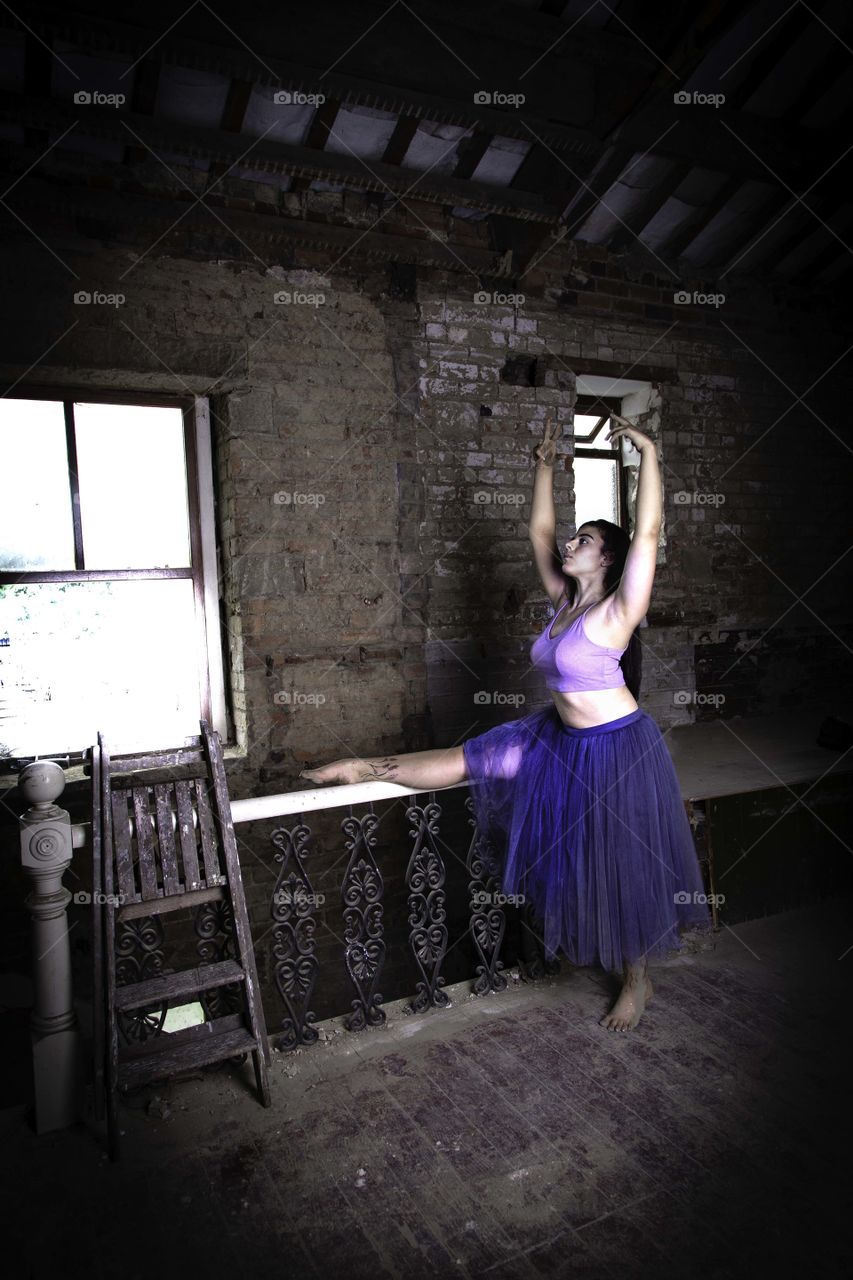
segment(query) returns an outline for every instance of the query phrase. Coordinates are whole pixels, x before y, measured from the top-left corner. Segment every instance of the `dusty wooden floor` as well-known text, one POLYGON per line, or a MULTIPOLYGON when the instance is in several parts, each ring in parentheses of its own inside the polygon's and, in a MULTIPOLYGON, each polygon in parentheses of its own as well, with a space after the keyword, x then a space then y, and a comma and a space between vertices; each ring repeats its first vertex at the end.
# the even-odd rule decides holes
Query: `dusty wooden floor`
POLYGON ((639 1028, 619 1036, 596 1025, 607 1006, 611 980, 599 970, 571 970, 535 985, 515 983, 502 995, 475 1000, 456 987, 452 1010, 405 1017, 394 1005, 389 1026, 352 1035, 329 1028, 327 1042, 273 1060, 274 1106, 266 1112, 253 1099, 250 1065, 232 1064, 198 1078, 144 1090, 122 1107, 123 1153, 119 1166, 108 1164, 95 1132, 84 1126, 36 1139, 20 1106, 3 1113, 5 1252, 28 1261, 14 1273, 26 1277, 324 1277, 462 1277, 698 1278, 849 1275, 849 1075, 844 1044, 853 964, 853 903, 840 901, 723 930, 713 948, 655 966, 656 996, 639 1028))

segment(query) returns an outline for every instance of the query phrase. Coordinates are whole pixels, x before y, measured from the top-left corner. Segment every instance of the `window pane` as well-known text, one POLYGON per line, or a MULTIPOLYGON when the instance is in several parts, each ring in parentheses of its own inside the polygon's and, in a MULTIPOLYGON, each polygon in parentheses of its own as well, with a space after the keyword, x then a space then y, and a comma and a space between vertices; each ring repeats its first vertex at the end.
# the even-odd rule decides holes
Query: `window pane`
POLYGON ((0 585, 0 755, 32 755, 81 750, 94 743, 100 729, 112 753, 182 745, 186 737, 198 735, 200 710, 192 581, 188 580, 134 581, 0 585))
POLYGON ((617 463, 608 459, 574 457, 574 462, 576 527, 580 527, 584 520, 603 518, 618 524, 617 479, 617 463))
POLYGON ((63 402, 29 399, 0 398, 0 455, 4 459, 0 477, 0 570, 45 571, 75 568, 72 511, 68 469, 63 402))
POLYGON ((604 425, 596 436, 594 434, 596 426, 601 420, 602 414, 588 415, 576 412, 573 419, 575 440, 576 444, 590 444, 594 442, 597 447, 609 447, 605 440, 604 425))
POLYGON ((182 414, 180 408, 74 403, 84 560, 85 569, 111 569, 185 567, 190 565, 189 525, 182 414))

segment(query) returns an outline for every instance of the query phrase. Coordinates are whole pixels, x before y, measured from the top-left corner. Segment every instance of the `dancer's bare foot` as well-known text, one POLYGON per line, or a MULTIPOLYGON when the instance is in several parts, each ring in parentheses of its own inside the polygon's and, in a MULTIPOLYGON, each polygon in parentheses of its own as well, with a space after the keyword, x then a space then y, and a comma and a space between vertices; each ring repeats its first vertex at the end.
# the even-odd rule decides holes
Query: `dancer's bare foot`
POLYGON ((347 784, 379 780, 394 781, 397 773, 397 766, 394 757, 362 759, 354 758, 340 759, 314 769, 303 769, 298 776, 312 782, 347 784))
POLYGON ((653 988, 650 978, 645 974, 629 967, 622 990, 610 1013, 600 1020, 598 1024, 612 1031, 625 1031, 636 1027, 644 1011, 646 1003, 653 997, 653 988))

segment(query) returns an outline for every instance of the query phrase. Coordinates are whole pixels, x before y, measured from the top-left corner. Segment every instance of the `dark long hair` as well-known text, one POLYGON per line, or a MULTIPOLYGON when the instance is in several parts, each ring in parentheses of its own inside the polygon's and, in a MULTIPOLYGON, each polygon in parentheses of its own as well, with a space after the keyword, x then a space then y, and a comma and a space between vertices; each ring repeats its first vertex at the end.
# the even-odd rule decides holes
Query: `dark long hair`
MULTIPOLYGON (((578 528, 591 525, 600 532, 603 542, 603 551, 613 553, 613 560, 605 570, 604 587, 605 597, 615 592, 621 579, 630 544, 630 537, 623 528, 605 519, 585 520, 578 528)), ((635 627, 625 651, 619 659, 626 685, 635 699, 639 701, 639 696, 642 677, 642 652, 638 629, 635 627)), ((574 600, 577 585, 570 579, 570 599, 574 600)))

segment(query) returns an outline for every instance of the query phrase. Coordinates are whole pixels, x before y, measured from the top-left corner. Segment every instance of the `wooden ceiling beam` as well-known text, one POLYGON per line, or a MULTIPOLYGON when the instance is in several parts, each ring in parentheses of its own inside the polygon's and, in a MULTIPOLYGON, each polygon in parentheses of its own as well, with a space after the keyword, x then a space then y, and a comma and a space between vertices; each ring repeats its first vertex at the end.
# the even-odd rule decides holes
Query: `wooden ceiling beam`
MULTIPOLYGON (((323 94, 345 104, 365 105, 440 122, 476 128, 529 141, 530 133, 522 122, 520 111, 474 102, 475 81, 460 67, 466 86, 455 93, 436 94, 433 86, 443 65, 442 83, 447 83, 448 54, 436 40, 436 64, 419 62, 423 67, 419 77, 410 64, 383 66, 383 79, 324 70, 277 57, 270 52, 271 32, 267 22, 255 43, 263 52, 263 62, 251 52, 255 32, 252 26, 240 32, 249 48, 184 37, 172 30, 164 38, 158 29, 154 55, 163 63, 204 70, 274 88, 323 94)), ((114 6, 105 4, 103 17, 43 4, 28 12, 27 21, 35 29, 90 47, 94 56, 142 58, 152 46, 153 29, 123 23, 114 17, 114 6)), ((593 132, 567 121, 564 77, 554 76, 550 94, 540 93, 535 107, 529 99, 524 119, 553 145, 594 159, 602 147, 593 132)), ((473 13, 484 5, 443 5, 473 35, 500 36, 506 26, 505 61, 518 65, 520 33, 530 43, 530 24, 528 20, 506 23, 507 6, 497 16, 489 5, 486 24, 475 30, 473 13)), ((573 66, 586 73, 590 64, 585 38, 578 27, 572 34, 572 57, 563 59, 565 74, 571 81, 573 66)), ((649 55, 630 40, 612 42, 614 47, 641 67, 647 67, 649 55)), ((0 27, 24 30, 11 11, 0 6, 0 27)), ((298 40, 298 29, 288 14, 287 28, 281 42, 289 48, 298 40)), ((550 47, 546 32, 531 43, 532 55, 550 47)), ((303 48, 318 47, 318 42, 299 41, 303 48)), ((94 8, 97 0, 87 0, 88 8, 94 8)), ((422 25, 414 25, 423 36, 422 25)))
MULTIPOLYGON (((598 160, 617 135, 602 140, 591 131, 562 122, 560 99, 529 101, 524 113, 473 102, 473 96, 436 95, 425 73, 423 85, 382 83, 365 78, 331 73, 265 56, 266 72, 250 52, 183 38, 172 32, 156 46, 156 55, 165 62, 212 70, 257 84, 319 92, 341 103, 358 103, 530 141, 533 135, 566 156, 573 169, 581 159, 589 166, 598 160)), ((673 122, 671 95, 668 104, 649 102, 619 126, 619 140, 639 151, 685 160, 699 155, 711 167, 760 179, 768 172, 737 138, 741 137, 790 182, 803 158, 825 148, 822 135, 813 130, 794 130, 776 121, 721 109, 713 115, 719 127, 709 132, 705 120, 691 120, 682 114, 677 128, 667 131, 673 122)), ((149 30, 45 5, 31 19, 36 26, 63 32, 65 38, 81 42, 94 41, 94 52, 144 54, 151 44, 149 30)), ((568 36, 580 62, 579 25, 568 36)), ((728 13, 732 7, 717 0, 706 9, 728 13)), ((0 24, 15 25, 9 13, 0 8, 0 24)), ((467 6, 442 5, 448 14, 467 6)), ((470 26, 473 17, 466 11, 463 21, 470 26)))
MULTIPOLYGON (((795 219, 789 235, 782 243, 771 248, 775 264, 781 264, 810 236, 824 224, 828 224, 848 201, 837 192, 827 194, 822 198, 808 198, 808 210, 799 201, 789 201, 784 215, 799 211, 807 221, 804 226, 801 218, 795 219)), ((844 246, 828 232, 833 246, 843 250, 844 246)), ((756 238, 755 247, 771 233, 769 223, 766 235, 756 238)))
POLYGON ((494 139, 494 134, 487 132, 477 131, 470 135, 460 138, 457 148, 457 159, 453 172, 453 176, 458 179, 470 179, 494 139))
MULTIPOLYGON (((777 189, 768 194, 756 208, 743 215, 738 225, 739 233, 735 249, 723 247, 721 256, 708 258, 708 265, 715 266, 718 275, 725 276, 747 263, 753 248, 757 247, 766 237, 768 230, 777 220, 782 221, 788 210, 793 204, 788 193, 777 189)), ((750 267, 746 266, 742 269, 747 273, 750 267)))
POLYGON ((154 246, 154 256, 165 253, 206 253, 209 242, 228 235, 266 262, 280 261, 295 244, 311 245, 340 258, 386 263, 392 259, 478 275, 492 276, 501 273, 499 254, 484 248, 455 244, 449 247, 444 240, 419 229, 407 235, 388 231, 384 224, 374 230, 321 221, 222 207, 218 209, 222 221, 215 218, 199 203, 178 220, 176 212, 181 207, 173 197, 142 194, 136 184, 131 189, 94 187, 73 182, 58 187, 36 168, 37 153, 23 159, 32 163, 32 170, 16 188, 16 211, 45 238, 53 237, 57 225, 67 228, 70 220, 78 220, 81 225, 104 226, 124 238, 128 228, 138 228, 154 246))
POLYGON ((239 160, 253 169, 346 185, 354 189, 384 191, 439 203, 458 204, 545 222, 557 222, 560 209, 548 205, 538 193, 522 192, 508 187, 458 179, 451 175, 423 172, 373 161, 366 165, 348 153, 325 152, 303 146, 264 139, 248 150, 246 134, 233 135, 223 131, 98 107, 94 105, 87 110, 83 123, 71 103, 0 91, 0 118, 11 119, 33 127, 62 127, 65 121, 75 121, 82 132, 92 136, 125 141, 130 130, 144 140, 155 154, 160 150, 198 156, 229 165, 239 160))
POLYGON ((718 214, 734 197, 743 185, 743 179, 739 176, 727 178, 707 205, 696 207, 678 229, 659 249, 659 253, 672 261, 677 261, 689 245, 693 242, 718 214))
POLYGON ((705 167, 763 182, 772 182, 776 174, 793 187, 825 167, 834 159, 834 141, 819 131, 778 125, 774 120, 744 112, 730 112, 722 107, 704 112, 676 106, 671 102, 646 105, 615 132, 618 141, 638 152, 701 164, 705 167))
MULTIPOLYGON (((672 104, 672 93, 697 69, 715 42, 743 14, 743 0, 708 0, 698 15, 685 7, 685 22, 679 35, 664 48, 661 57, 656 59, 653 77, 639 93, 619 83, 607 85, 606 105, 596 116, 608 114, 609 122, 606 133, 606 141, 613 141, 617 129, 644 107, 662 100, 672 104)), ((618 25, 620 14, 614 13, 607 25, 607 31, 618 25)), ((655 15, 656 10, 652 8, 648 11, 655 15)))
MULTIPOLYGON (((236 134, 241 133, 253 87, 250 81, 231 79, 219 126, 225 132, 236 134)), ((212 189, 228 172, 230 166, 214 161, 209 165, 207 188, 212 189)))
MULTIPOLYGON (((787 123, 798 123, 837 83, 850 70, 850 53, 846 45, 836 41, 830 55, 817 66, 809 77, 798 95, 782 114, 781 120, 787 123)), ((843 39, 847 41, 852 38, 853 28, 848 24, 843 30, 843 39)))
POLYGON ((335 122, 341 109, 342 104, 339 100, 327 97, 316 109, 308 130, 301 145, 312 149, 323 150, 326 146, 329 136, 333 131, 335 122))
POLYGON ((584 188, 584 183, 590 184, 595 172, 595 167, 590 171, 588 166, 571 159, 563 163, 545 148, 535 143, 520 166, 510 186, 522 190, 534 190, 540 192, 548 204, 564 211, 584 188))
POLYGON ((565 224, 570 235, 579 229, 598 203, 602 201, 606 193, 624 170, 634 154, 633 150, 613 145, 588 176, 577 182, 575 194, 563 211, 561 219, 565 224))
POLYGON ((640 240, 642 232, 685 179, 693 166, 686 162, 677 162, 666 177, 658 181, 647 193, 633 212, 624 218, 608 242, 608 248, 614 252, 621 252, 630 247, 632 242, 640 240))
MULTIPOLYGON (((708 0, 699 15, 691 15, 678 40, 666 50, 665 62, 644 94, 624 93, 614 100, 620 105, 616 123, 605 141, 613 146, 610 154, 605 154, 585 182, 578 182, 563 217, 576 229, 586 219, 596 203, 593 190, 602 197, 638 152, 665 156, 675 162, 668 179, 654 187, 624 227, 618 227, 608 247, 621 252, 638 236, 693 168, 697 156, 704 156, 701 132, 694 121, 673 115, 673 72, 678 75, 680 84, 696 70, 720 36, 743 14, 742 0, 708 0), (681 134, 676 142, 671 135, 681 134)), ((747 176, 758 177, 758 165, 731 134, 726 134, 722 147, 727 159, 747 176)), ((684 248, 719 210, 713 202, 706 216, 698 209, 672 243, 677 250, 684 248)), ((745 179, 741 176, 724 184, 723 203, 727 202, 745 179)), ((529 156, 531 171, 536 162, 529 156)), ((618 15, 611 19, 610 27, 616 22, 618 15)), ((660 252, 669 254, 669 245, 660 252)), ((715 166, 725 171, 725 164, 715 166)))
POLYGON ((382 164, 401 166, 417 131, 419 120, 417 116, 404 114, 398 120, 381 159, 382 164))
POLYGON ((796 4, 791 6, 781 17, 770 37, 757 45, 757 53, 748 65, 743 80, 733 91, 726 91, 726 104, 729 109, 741 110, 776 68, 780 60, 803 35, 814 20, 811 10, 805 5, 796 4))
MULTIPOLYGON (((542 155, 534 158, 529 153, 530 167, 527 174, 534 173, 534 167, 551 162, 551 185, 548 189, 551 202, 562 209, 560 221, 564 224, 564 231, 553 243, 552 247, 573 236, 630 161, 632 153, 618 148, 611 148, 588 175, 573 175, 542 147, 536 145, 533 150, 542 155)), ((514 271, 526 270, 551 234, 550 228, 541 228, 539 234, 525 245, 522 253, 514 250, 514 271)), ((539 257, 545 257, 547 249, 539 257)))
POLYGON ((820 189, 820 182, 802 200, 780 191, 773 200, 765 202, 760 209, 750 220, 752 232, 743 239, 739 248, 731 254, 722 275, 741 267, 747 272, 754 269, 755 257, 753 251, 764 245, 763 254, 759 254, 758 261, 770 251, 775 262, 780 263, 823 222, 827 222, 846 202, 846 192, 850 190, 849 176, 851 165, 849 160, 841 166, 841 173, 835 172, 834 185, 820 189), (788 223, 788 237, 780 244, 773 245, 772 235, 777 225, 788 223), (842 178, 844 172, 848 172, 848 181, 842 178), (805 230, 801 214, 807 219, 805 230))
MULTIPOLYGON (((325 147, 341 108, 341 104, 339 100, 332 98, 328 98, 316 108, 310 125, 301 145, 312 150, 324 151, 325 147)), ((310 177, 295 176, 291 184, 291 191, 304 191, 309 189, 314 179, 310 177)))

